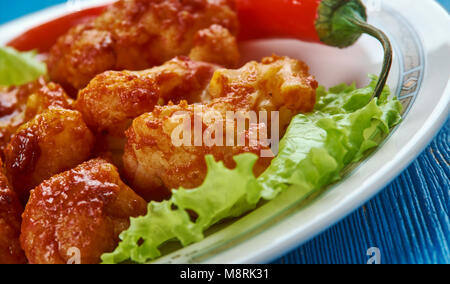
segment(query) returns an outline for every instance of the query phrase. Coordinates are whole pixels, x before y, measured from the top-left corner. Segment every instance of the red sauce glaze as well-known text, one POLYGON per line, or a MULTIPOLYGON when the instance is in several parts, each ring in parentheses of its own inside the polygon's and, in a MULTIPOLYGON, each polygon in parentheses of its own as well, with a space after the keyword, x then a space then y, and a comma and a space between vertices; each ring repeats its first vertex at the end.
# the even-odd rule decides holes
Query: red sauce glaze
POLYGON ((20 51, 26 51, 36 49, 41 53, 45 53, 49 51, 51 47, 55 44, 58 38, 63 35, 72 27, 85 22, 100 15, 107 6, 103 5, 104 6, 95 7, 72 13, 48 22, 31 29, 8 43, 7 45, 15 48, 20 51))
POLYGON ((16 137, 12 140, 11 145, 12 148, 16 149, 17 152, 10 163, 9 171, 11 175, 16 176, 22 175, 27 176, 34 171, 37 162, 41 154, 39 144, 38 137, 35 135, 36 127, 33 127, 17 133, 16 137))

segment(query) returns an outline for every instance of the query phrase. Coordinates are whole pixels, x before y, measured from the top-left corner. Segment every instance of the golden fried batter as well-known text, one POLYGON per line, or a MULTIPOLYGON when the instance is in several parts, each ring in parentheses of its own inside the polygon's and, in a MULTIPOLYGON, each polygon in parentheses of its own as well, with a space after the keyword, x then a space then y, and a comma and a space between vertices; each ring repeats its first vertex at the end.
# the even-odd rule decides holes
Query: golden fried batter
MULTIPOLYGON (((71 29, 65 36, 61 37, 51 50, 48 61, 49 71, 51 79, 66 86, 70 86, 76 89, 84 88, 94 76, 108 70, 141 70, 162 64, 176 56, 189 54, 194 45, 194 39, 199 31, 206 29, 215 24, 220 25, 229 30, 231 35, 235 35, 238 30, 238 18, 232 7, 233 1, 223 0, 120 0, 109 7, 101 16, 90 22, 71 29)), ((235 64, 235 58, 231 59, 230 65, 235 64)), ((218 63, 229 64, 222 60, 218 63)))
POLYGON ((238 66, 240 59, 240 53, 237 46, 238 46, 236 38, 231 34, 229 30, 219 25, 214 25, 198 32, 194 40, 194 46, 189 55, 192 60, 210 62, 226 67, 233 68, 238 66))
POLYGON ((211 64, 200 62, 195 62, 185 57, 179 57, 166 62, 164 65, 143 71, 115 71, 106 72, 95 77, 86 88, 80 91, 75 107, 82 113, 84 119, 90 128, 99 133, 104 132, 119 137, 124 137, 124 132, 130 125, 132 120, 140 115, 153 110, 154 106, 160 103, 164 104, 170 101, 178 101, 185 99, 192 103, 200 101, 200 96, 208 84, 214 72, 217 68, 211 64))
MULTIPOLYGON (((208 89, 208 93, 212 99, 210 103, 199 105, 188 105, 185 101, 179 105, 159 106, 151 113, 145 114, 134 120, 132 126, 127 132, 128 142, 125 149, 124 160, 126 176, 133 188, 147 200, 164 198, 171 194, 167 189, 175 189, 180 187, 191 188, 201 185, 206 175, 205 155, 211 154, 218 160, 224 161, 225 165, 231 169, 234 165, 233 156, 240 153, 251 152, 260 155, 261 150, 267 150, 268 145, 264 145, 259 142, 251 146, 248 142, 250 133, 259 133, 259 129, 276 127, 269 122, 251 125, 241 133, 237 133, 235 120, 229 122, 226 113, 230 111, 234 113, 250 111, 280 111, 280 135, 282 135, 293 116, 299 113, 312 111, 315 103, 317 83, 308 73, 308 67, 303 63, 293 59, 273 56, 263 59, 262 63, 252 62, 238 70, 217 70, 208 89), (231 128, 235 133, 235 137, 245 137, 245 146, 236 146, 228 147, 212 145, 193 146, 195 140, 194 136, 195 130, 191 130, 190 135, 187 140, 192 146, 174 144, 172 138, 174 131, 186 122, 186 116, 191 120, 185 127, 190 128, 196 116, 200 116, 203 121, 202 130, 214 127, 215 123, 221 120, 226 134, 226 128, 231 128), (214 112, 220 114, 219 118, 215 118, 214 112), (201 105, 203 110, 195 112, 201 105)), ((260 158, 254 170, 258 176, 270 163, 271 158, 260 158)))
MULTIPOLYGON (((194 188, 201 185, 206 175, 205 155, 210 154, 217 160, 223 161, 228 168, 235 168, 235 162, 233 156, 243 153, 253 153, 259 155, 262 150, 270 151, 269 147, 258 142, 255 146, 249 144, 249 136, 251 132, 258 133, 259 129, 266 125, 253 125, 241 134, 245 139, 244 146, 235 146, 229 147, 216 145, 206 146, 194 146, 194 131, 191 132, 190 145, 173 145, 172 135, 177 127, 183 124, 183 119, 187 116, 190 122, 194 122, 194 115, 199 115, 204 119, 212 114, 212 111, 217 111, 222 115, 224 111, 234 110, 233 105, 223 104, 217 104, 203 105, 201 112, 194 112, 196 107, 201 105, 188 105, 186 101, 179 104, 160 107, 156 107, 154 111, 143 115, 134 120, 132 126, 127 132, 128 141, 125 149, 124 160, 125 173, 133 188, 147 201, 164 199, 170 196, 170 189, 176 189, 181 186, 185 188, 194 188), (180 117, 180 111, 185 113, 180 117)), ((259 175, 270 165, 271 158, 259 158, 254 170, 255 174, 259 175)), ((213 119, 209 122, 203 121, 202 130, 215 125, 219 120, 213 119)), ((231 125, 227 125, 235 132, 235 123, 231 125)), ((223 128, 228 126, 223 122, 223 128)), ((236 138, 240 134, 234 133, 236 138)), ((224 139, 222 145, 226 145, 224 139)))
POLYGON ((47 83, 43 77, 34 82, 18 87, 13 87, 0 89, 0 151, 2 152, 13 135, 20 126, 32 119, 36 115, 47 109, 56 107, 61 108, 71 109, 73 102, 59 85, 52 83, 47 83))
POLYGON ((16 194, 11 189, 7 179, 3 172, 3 167, 0 159, 0 264, 22 264, 27 262, 23 251, 20 246, 19 238, 20 234, 21 219, 21 215, 23 211, 22 207, 16 194))
POLYGON ((93 135, 84 122, 80 113, 76 111, 55 108, 48 110, 37 116, 29 122, 21 126, 11 140, 5 151, 5 165, 9 179, 14 189, 18 194, 22 202, 26 203, 28 199, 29 191, 46 179, 61 172, 72 168, 85 161, 89 158, 94 142, 93 135))
POLYGON ((255 111, 280 111, 280 130, 282 134, 289 124, 293 116, 299 113, 307 113, 313 111, 316 101, 316 90, 318 87, 318 83, 313 76, 309 74, 309 67, 304 63, 295 59, 273 55, 274 56, 263 58, 261 63, 255 62, 250 62, 240 69, 235 70, 223 69, 216 71, 210 84, 208 90, 208 95, 213 99, 219 99, 218 104, 230 104, 238 108, 242 108, 255 111))
POLYGON ((118 235, 129 227, 129 217, 136 217, 146 214, 146 202, 121 181, 116 168, 102 159, 96 159, 85 163, 71 170, 55 176, 44 182, 33 190, 23 215, 22 232, 20 239, 29 262, 33 264, 65 264, 77 255, 77 249, 82 264, 92 264, 99 263, 102 254, 114 250, 119 241, 118 235))

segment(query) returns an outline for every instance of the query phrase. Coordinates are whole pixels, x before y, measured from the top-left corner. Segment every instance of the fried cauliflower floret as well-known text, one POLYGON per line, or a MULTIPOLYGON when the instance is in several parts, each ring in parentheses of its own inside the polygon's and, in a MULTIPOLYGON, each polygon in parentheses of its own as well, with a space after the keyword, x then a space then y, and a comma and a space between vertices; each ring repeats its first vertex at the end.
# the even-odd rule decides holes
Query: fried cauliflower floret
POLYGON ((49 71, 51 79, 66 86, 70 86, 76 89, 84 88, 94 76, 108 70, 141 70, 162 64, 174 57, 180 55, 188 55, 194 46, 194 39, 199 31, 210 27, 215 24, 220 25, 229 30, 233 36, 238 32, 238 19, 233 7, 233 1, 222 0, 121 0, 109 7, 102 15, 90 22, 71 29, 65 36, 61 37, 51 50, 48 61, 49 71))
POLYGON ((217 70, 212 79, 208 89, 208 95, 213 99, 220 99, 221 102, 227 102, 234 105, 240 105, 254 111, 280 111, 280 129, 283 133, 289 124, 293 116, 299 113, 307 113, 313 111, 316 101, 316 90, 318 87, 318 83, 313 76, 309 74, 309 67, 304 63, 295 59, 273 55, 274 56, 263 58, 261 63, 255 62, 250 62, 241 68, 236 70, 224 69, 217 70))
POLYGON ((34 82, 18 87, 12 87, 0 89, 0 151, 3 151, 12 136, 19 127, 47 109, 56 108, 72 109, 72 101, 60 86, 54 83, 47 83, 43 77, 34 82))
POLYGON ((69 171, 57 175, 39 185, 32 192, 24 213, 20 240, 29 262, 33 264, 62 264, 66 263, 79 252, 81 264, 94 264, 99 263, 102 254, 113 251, 119 242, 119 234, 128 228, 130 217, 137 217, 146 214, 146 202, 121 181, 117 169, 112 165, 101 159, 93 159, 69 171))
POLYGON ((197 61, 212 62, 219 65, 233 68, 238 66, 240 59, 240 54, 237 42, 236 37, 231 34, 229 30, 219 25, 213 25, 206 29, 199 31, 195 37, 194 42, 194 46, 189 55, 190 58, 197 61))
MULTIPOLYGON (((260 129, 267 126, 260 124, 252 125, 241 133, 237 133, 235 121, 226 121, 224 112, 236 109, 231 105, 225 104, 197 105, 188 105, 186 101, 176 105, 157 107, 152 113, 145 114, 134 120, 132 127, 127 132, 128 142, 125 149, 124 162, 126 175, 135 191, 147 200, 160 200, 170 197, 170 189, 187 188, 194 188, 200 186, 206 176, 206 170, 205 155, 210 154, 214 156, 216 160, 221 161, 229 168, 235 168, 234 156, 243 153, 253 153, 259 155, 264 150, 271 154, 269 145, 265 145, 256 139, 254 145, 250 145, 250 133, 259 133, 260 129), (197 146, 193 130, 179 135, 173 136, 180 129, 193 124, 196 118, 202 122, 200 130, 210 129, 210 137, 201 142, 202 144, 197 146), (226 136, 219 142, 215 139, 219 132, 226 133, 227 128, 234 132, 235 141, 241 136, 244 140, 243 146, 226 146, 226 136), (190 135, 187 139, 184 135, 190 135)), ((273 158, 267 157, 259 159, 254 168, 254 172, 258 177, 268 166, 273 158)))
POLYGON ((138 193, 148 200, 169 197, 171 189, 183 188, 193 188, 201 185, 206 175, 205 155, 212 154, 216 160, 224 161, 225 165, 230 168, 234 167, 233 155, 250 152, 261 156, 254 170, 256 175, 262 173, 270 163, 271 157, 262 156, 263 149, 267 154, 269 145, 258 138, 253 144, 249 143, 252 134, 263 132, 268 133, 276 132, 278 136, 282 135, 293 116, 299 113, 312 111, 315 102, 317 83, 309 74, 306 65, 296 60, 276 56, 263 59, 262 63, 251 62, 239 70, 217 70, 207 92, 213 100, 202 105, 188 105, 185 101, 178 105, 159 106, 151 113, 145 114, 134 120, 132 126, 127 132, 128 141, 125 149, 124 160, 125 173, 129 182, 138 193), (268 119, 265 123, 258 116, 258 123, 251 123, 240 131, 234 117, 229 120, 228 112, 245 114, 251 111, 257 116, 261 115, 259 111, 267 112, 268 119), (214 143, 207 145, 204 139, 206 133, 214 139, 222 128, 222 133, 234 132, 235 141, 229 146, 224 140, 222 144, 214 143), (192 129, 196 119, 201 122, 200 145, 194 142, 199 138, 192 129), (280 125, 272 125, 271 111, 280 111, 280 125), (238 137, 244 138, 245 144, 237 144, 238 137), (178 135, 178 129, 191 129, 190 132, 185 131, 178 135), (180 136, 184 142, 180 144, 176 141, 180 136))
POLYGON ((3 167, 0 159, 0 264, 22 264, 27 262, 23 251, 21 248, 19 240, 21 221, 21 216, 23 209, 15 192, 11 190, 7 179, 3 172, 3 167))
POLYGON ((5 151, 5 164, 9 180, 23 203, 26 203, 30 190, 52 176, 61 172, 72 168, 88 159, 91 153, 93 147, 94 141, 93 135, 84 122, 80 113, 76 111, 60 109, 50 109, 39 115, 29 122, 20 127, 9 143, 5 151))
POLYGON ((143 71, 115 71, 106 72, 95 77, 86 88, 80 91, 76 104, 76 109, 80 111, 89 127, 96 132, 104 132, 119 137, 124 137, 124 132, 130 125, 132 120, 140 115, 151 111, 159 103, 165 104, 169 101, 187 100, 192 103, 200 101, 200 96, 208 84, 214 72, 217 68, 211 64, 200 62, 195 62, 185 57, 179 57, 166 62, 164 65, 143 71))

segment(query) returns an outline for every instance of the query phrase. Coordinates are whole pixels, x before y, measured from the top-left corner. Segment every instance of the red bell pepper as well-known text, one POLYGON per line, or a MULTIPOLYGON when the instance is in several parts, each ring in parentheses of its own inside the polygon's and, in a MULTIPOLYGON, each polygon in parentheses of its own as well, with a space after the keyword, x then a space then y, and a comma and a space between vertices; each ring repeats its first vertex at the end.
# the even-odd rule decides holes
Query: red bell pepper
MULTIPOLYGON (((366 9, 360 0, 235 0, 241 27, 240 36, 241 40, 268 38, 290 38, 321 43, 342 48, 353 44, 364 33, 374 36, 382 43, 385 53, 383 68, 375 92, 375 96, 379 96, 385 86, 392 63, 392 48, 388 38, 383 32, 367 23, 366 9)), ((21 50, 38 49, 42 52, 47 52, 59 36, 63 34, 72 26, 100 14, 103 10, 104 6, 86 10, 65 16, 35 28, 10 42, 9 45, 21 50), (44 34, 46 40, 40 40, 44 34)))

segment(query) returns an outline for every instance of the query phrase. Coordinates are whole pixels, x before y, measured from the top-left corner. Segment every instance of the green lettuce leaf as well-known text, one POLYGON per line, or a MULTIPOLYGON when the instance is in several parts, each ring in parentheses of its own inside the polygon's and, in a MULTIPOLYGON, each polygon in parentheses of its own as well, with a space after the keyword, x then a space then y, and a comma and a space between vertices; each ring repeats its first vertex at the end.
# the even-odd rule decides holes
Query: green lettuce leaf
POLYGON ((378 78, 372 76, 372 82, 366 88, 356 89, 355 85, 349 86, 344 84, 331 88, 327 93, 322 86, 318 91, 318 100, 315 113, 305 115, 301 114, 295 117, 291 123, 286 134, 280 143, 280 152, 266 171, 259 177, 258 181, 263 188, 262 197, 267 200, 272 200, 282 191, 292 185, 305 185, 312 190, 317 189, 342 179, 340 173, 348 164, 361 160, 367 151, 379 145, 384 135, 388 134, 390 129, 401 121, 402 104, 396 99, 388 99, 390 95, 389 87, 385 88, 380 98, 371 100, 378 78))
POLYGON ((39 77, 46 74, 47 72, 46 64, 36 59, 37 52, 35 51, 25 52, 21 53, 10 47, 0 47, 0 86, 18 86, 35 80, 39 77))
POLYGON ((129 260, 140 263, 155 259, 161 255, 159 248, 168 241, 178 240, 184 246, 200 241, 204 238, 204 231, 221 220, 240 216, 256 208, 261 200, 273 200, 284 190, 297 186, 305 197, 325 186, 338 181, 342 178, 341 173, 346 166, 362 159, 367 151, 378 146, 390 129, 401 121, 401 104, 395 99, 389 99, 390 89, 386 87, 380 99, 371 99, 377 79, 373 78, 371 84, 365 88, 358 89, 353 85, 338 85, 327 92, 322 86, 318 91, 318 101, 314 113, 295 116, 280 144, 279 153, 270 166, 258 179, 253 176, 252 168, 258 158, 252 154, 245 154, 234 157, 238 166, 232 170, 225 168, 222 162, 216 162, 212 156, 207 156, 208 174, 203 185, 195 190, 175 190, 171 199, 161 203, 150 202, 147 216, 132 219, 130 228, 120 235, 121 242, 114 252, 102 256, 103 263, 119 263, 129 260))

